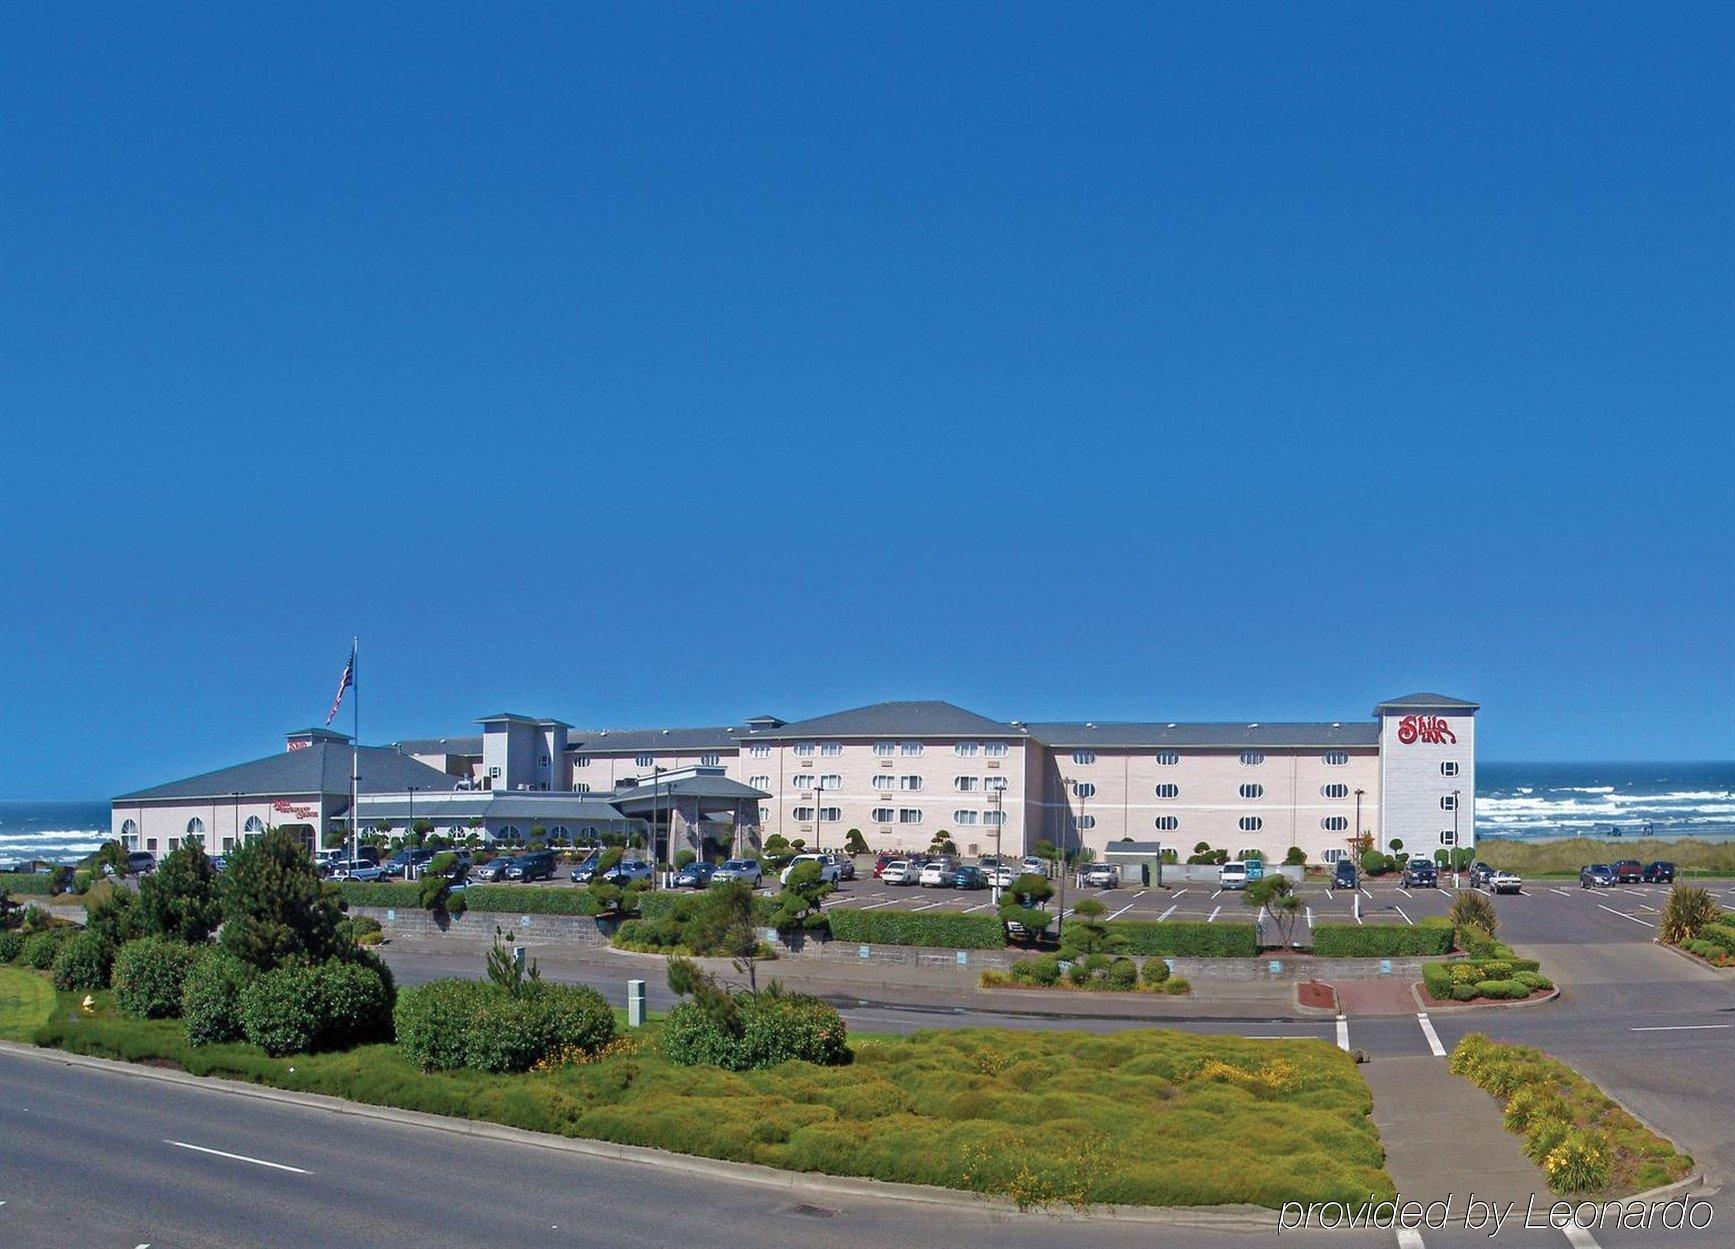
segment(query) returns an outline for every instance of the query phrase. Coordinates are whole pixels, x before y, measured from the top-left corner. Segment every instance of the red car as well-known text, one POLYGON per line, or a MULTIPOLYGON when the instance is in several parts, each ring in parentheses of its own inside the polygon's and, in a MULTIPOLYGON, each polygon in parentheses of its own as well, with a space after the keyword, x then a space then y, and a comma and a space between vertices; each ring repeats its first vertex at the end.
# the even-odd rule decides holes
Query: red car
POLYGON ((1620 860, 1610 865, 1617 883, 1640 883, 1643 872, 1643 866, 1636 860, 1620 860))
POLYGON ((890 853, 879 853, 875 858, 872 874, 875 879, 881 877, 884 869, 889 863, 903 856, 890 853))

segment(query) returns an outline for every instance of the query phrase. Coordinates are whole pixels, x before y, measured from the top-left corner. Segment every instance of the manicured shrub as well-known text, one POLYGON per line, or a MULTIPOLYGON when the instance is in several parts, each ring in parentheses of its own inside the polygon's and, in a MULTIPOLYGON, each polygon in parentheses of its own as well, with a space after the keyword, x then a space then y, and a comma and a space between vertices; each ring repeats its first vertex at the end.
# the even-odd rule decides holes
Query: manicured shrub
POLYGON ((1450 953, 1453 942, 1453 926, 1443 919, 1427 919, 1413 926, 1334 924, 1321 924, 1313 926, 1314 954, 1320 957, 1392 957, 1437 956, 1450 953))
MULTIPOLYGON (((587 889, 533 888, 513 884, 496 885, 476 884, 462 890, 452 890, 445 896, 445 906, 449 914, 460 914, 469 911, 518 915, 543 914, 593 916, 599 913, 596 898, 587 889)), ((343 881, 338 884, 339 895, 349 907, 421 909, 423 904, 422 883, 343 881)), ((648 895, 655 897, 680 895, 648 895)))
POLYGON ((1427 963, 1422 966, 1422 975, 1424 987, 1429 996, 1437 1000, 1445 1000, 1451 997, 1454 986, 1454 966, 1446 963, 1427 963))
POLYGON ((389 973, 379 966, 366 961, 331 960, 314 968, 315 1008, 321 1022, 314 1042, 319 1049, 344 1049, 360 1044, 389 1041, 392 1033, 393 988, 389 973))
POLYGON ((1116 958, 1105 971, 1104 976, 1108 988, 1118 991, 1129 991, 1137 988, 1139 981, 1139 969, 1137 964, 1129 958, 1116 958))
POLYGON ((273 1057, 312 1050, 320 1033, 321 1019, 317 1009, 316 971, 311 965, 289 963, 259 975, 240 990, 239 1017, 244 1038, 273 1057))
POLYGON ((399 992, 394 1014, 398 1046, 424 1070, 449 1070, 461 1067, 465 1064, 468 1033, 488 987, 480 982, 449 979, 435 981, 399 992))
POLYGON ((51 976, 56 988, 67 991, 86 991, 106 988, 109 982, 114 955, 113 947, 100 933, 82 931, 68 941, 63 942, 53 961, 51 976))
POLYGON ((1458 983, 1451 986, 1449 995, 1452 1000, 1468 1002, 1476 999, 1478 992, 1474 983, 1458 983))
POLYGON ((1154 957, 1146 959, 1142 969, 1141 978, 1143 983, 1150 987, 1161 985, 1170 980, 1171 973, 1168 964, 1163 958, 1154 957))
POLYGON ((361 946, 372 946, 380 944, 383 939, 383 928, 379 921, 367 916, 350 916, 346 921, 351 939, 361 946))
POLYGON ((214 950, 192 963, 186 977, 181 1008, 184 1030, 188 1043, 195 1047, 239 1040, 243 1034, 240 1003, 243 989, 257 975, 250 966, 224 951, 214 950))
POLYGON ((836 908, 827 912, 832 938, 848 942, 935 947, 953 949, 999 949, 1005 947, 1005 929, 998 917, 930 912, 922 913, 836 908))
POLYGON ((1028 961, 1030 965, 1030 975, 1032 982, 1040 986, 1049 987, 1057 984, 1061 975, 1058 956, 1051 954, 1045 954, 1028 961))
POLYGON ((663 1055, 676 1064, 692 1066, 714 1066, 739 1071, 772 1067, 788 1061, 802 1061, 831 1066, 849 1060, 845 1027, 836 1010, 818 999, 796 995, 762 995, 736 998, 740 1032, 734 1031, 698 1001, 685 1001, 675 1007, 665 1021, 662 1039, 663 1055))
POLYGON ((410 1058, 427 1070, 449 1070, 466 1066, 489 1072, 519 1072, 564 1055, 597 1053, 614 1038, 614 1014, 600 994, 590 988, 536 983, 514 993, 489 983, 443 980, 406 990, 400 997, 395 1014, 399 1044, 410 1058))
POLYGON ((1258 953, 1257 929, 1250 923, 1163 922, 1147 921, 1112 921, 1104 925, 1111 939, 1121 937, 1120 952, 1131 955, 1163 955, 1177 957, 1252 957, 1258 953))
POLYGON ((12 930, 0 931, 0 963, 11 963, 17 961, 22 952, 26 937, 22 932, 12 930))
POLYGON ((34 934, 27 938, 22 948, 22 960, 28 966, 37 970, 48 970, 53 964, 62 944, 71 934, 73 930, 68 928, 49 928, 34 934))
POLYGON ((130 942, 120 948, 115 957, 112 977, 116 1006, 126 1014, 145 1019, 172 1018, 181 1014, 186 980, 199 951, 179 939, 162 936, 151 936, 130 942))
POLYGON ((538 991, 549 1021, 549 1050, 545 1057, 564 1051, 581 1051, 587 1054, 595 1054, 614 1039, 615 1032, 614 1013, 600 993, 588 987, 561 985, 542 985, 538 991))

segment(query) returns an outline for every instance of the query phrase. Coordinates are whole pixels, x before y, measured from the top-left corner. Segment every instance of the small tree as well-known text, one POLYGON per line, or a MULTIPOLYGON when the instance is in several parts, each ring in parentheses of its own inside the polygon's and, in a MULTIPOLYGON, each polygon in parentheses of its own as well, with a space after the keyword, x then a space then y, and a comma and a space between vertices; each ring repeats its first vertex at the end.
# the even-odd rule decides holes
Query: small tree
POLYGON ((1456 932, 1461 933, 1464 928, 1477 928, 1492 936, 1497 930, 1497 916, 1493 905, 1489 898, 1474 890, 1460 890, 1454 896, 1448 914, 1456 932))
POLYGON ((303 846, 291 835, 275 827, 233 852, 219 881, 218 892, 223 919, 220 941, 226 950, 260 970, 271 970, 288 959, 305 958, 314 962, 349 953, 340 931, 341 913, 336 888, 326 889, 303 846))
POLYGON ((1035 844, 1032 851, 1034 856, 1049 862, 1054 862, 1058 860, 1059 854, 1057 847, 1050 839, 1039 839, 1035 844))
POLYGON ((1404 848, 1404 841, 1400 838, 1392 838, 1388 844, 1390 852, 1394 854, 1400 853, 1404 848))
POLYGON ((856 828, 851 828, 846 835, 845 844, 845 852, 852 856, 861 856, 869 853, 869 848, 860 829, 856 828))
POLYGON ((1277 873, 1248 883, 1244 891, 1244 904, 1260 909, 1264 917, 1271 923, 1279 938, 1278 943, 1286 948, 1292 944, 1294 930, 1301 911, 1301 902, 1288 878, 1277 873))
POLYGON ((834 891, 835 886, 823 879, 820 865, 805 860, 790 870, 781 890, 773 899, 770 926, 781 932, 816 928, 826 923, 821 904, 824 898, 834 891))
POLYGON ((215 868, 198 843, 187 841, 164 858, 155 871, 142 879, 139 889, 140 916, 147 932, 177 938, 192 944, 203 944, 222 921, 215 868))
POLYGON ((1290 846, 1284 859, 1284 865, 1295 866, 1305 866, 1307 859, 1306 853, 1300 846, 1290 846))
POLYGON ((736 971, 746 977, 750 992, 756 992, 756 966, 760 950, 760 935, 755 920, 755 894, 745 882, 729 881, 708 890, 701 906, 693 917, 690 933, 693 948, 712 951, 730 958, 736 971))
POLYGON ((534 959, 528 960, 528 967, 516 955, 503 930, 497 926, 492 946, 486 958, 486 972, 490 982, 512 996, 525 996, 535 992, 541 983, 539 968, 534 959))
POLYGON ((1007 926, 1009 935, 1018 938, 1034 940, 1052 924, 1054 916, 1040 905, 1054 895, 1053 885, 1045 875, 1027 873, 1017 877, 1004 893, 997 913, 1003 924, 1007 926))
POLYGON ((1061 943, 1061 956, 1067 958, 1102 953, 1107 954, 1119 952, 1129 943, 1123 934, 1111 932, 1104 917, 1107 908, 1096 898, 1083 898, 1074 906, 1061 943))
POLYGON ((145 931, 137 894, 114 881, 102 881, 92 886, 85 895, 86 931, 98 933, 113 949, 144 935, 145 931))
POLYGON ((1697 938, 1704 927, 1718 921, 1721 915, 1720 910, 1705 889, 1691 886, 1680 886, 1672 888, 1660 918, 1659 934, 1663 942, 1677 944, 1697 938))

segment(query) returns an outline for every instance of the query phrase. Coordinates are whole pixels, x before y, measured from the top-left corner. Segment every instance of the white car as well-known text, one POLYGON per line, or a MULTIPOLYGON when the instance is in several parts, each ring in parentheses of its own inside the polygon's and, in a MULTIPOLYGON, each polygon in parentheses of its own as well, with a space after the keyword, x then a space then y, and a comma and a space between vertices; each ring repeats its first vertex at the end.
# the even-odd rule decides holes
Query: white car
POLYGON ((990 886, 1002 888, 1009 888, 1020 874, 1010 867, 1002 865, 985 869, 985 874, 990 886))
POLYGON ((839 880, 840 872, 838 865, 830 856, 823 854, 801 854, 792 859, 779 876, 782 883, 788 882, 793 871, 802 864, 812 864, 819 867, 821 882, 834 884, 839 880))
POLYGON ((713 884, 737 881, 745 883, 757 888, 762 884, 762 871, 759 862, 753 859, 733 859, 726 862, 716 870, 711 879, 713 884))
POLYGON ((1491 891, 1496 894, 1521 893, 1523 885, 1521 877, 1512 872, 1504 870, 1497 870, 1489 877, 1488 886, 1491 891))
POLYGON ((1248 871, 1246 863, 1242 861, 1232 861, 1221 865, 1219 875, 1219 885, 1222 890, 1245 889, 1248 882, 1248 871))
POLYGON ((1020 868, 1022 874, 1047 875, 1048 867, 1047 860, 1034 856, 1028 856, 1021 861, 1020 868))
POLYGON ((335 860, 330 867, 331 878, 340 880, 377 881, 383 878, 383 870, 377 863, 359 860, 335 860))
POLYGON ((952 877, 956 869, 956 865, 944 860, 928 863, 920 871, 917 884, 928 887, 951 887, 952 877))
POLYGON ((882 870, 880 878, 884 885, 910 885, 916 883, 919 875, 919 869, 908 860, 899 859, 888 862, 882 870))

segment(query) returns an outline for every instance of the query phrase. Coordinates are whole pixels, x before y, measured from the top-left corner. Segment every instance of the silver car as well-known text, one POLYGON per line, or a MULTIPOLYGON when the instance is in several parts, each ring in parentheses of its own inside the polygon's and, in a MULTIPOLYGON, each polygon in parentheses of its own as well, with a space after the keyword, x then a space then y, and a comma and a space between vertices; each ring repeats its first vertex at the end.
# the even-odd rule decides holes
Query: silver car
POLYGON ((759 861, 751 859, 734 859, 726 861, 713 875, 712 884, 740 881, 756 888, 763 883, 763 874, 759 861))

